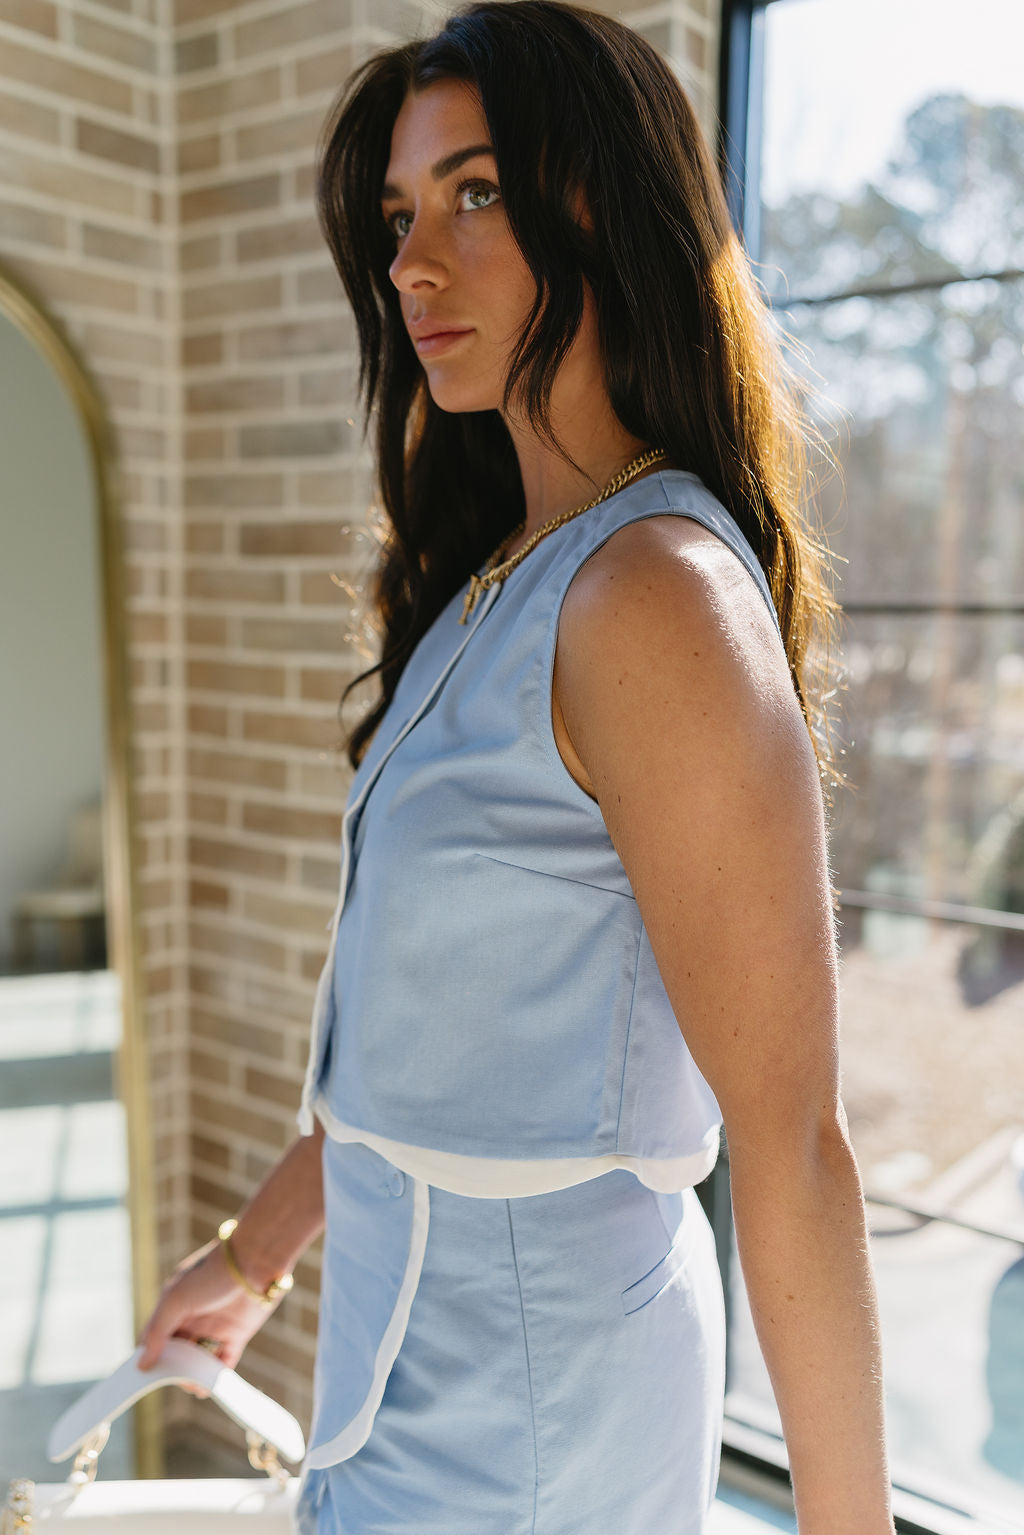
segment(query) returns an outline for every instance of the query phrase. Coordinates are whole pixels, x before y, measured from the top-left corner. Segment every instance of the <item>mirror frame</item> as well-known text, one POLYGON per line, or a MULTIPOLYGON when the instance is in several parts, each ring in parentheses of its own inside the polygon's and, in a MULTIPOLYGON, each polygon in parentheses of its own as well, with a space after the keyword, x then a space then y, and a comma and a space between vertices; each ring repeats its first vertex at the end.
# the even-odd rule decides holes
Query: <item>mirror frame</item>
MULTIPOLYGON (((151 1310, 159 1289, 148 1053, 142 933, 140 917, 132 745, 134 738, 129 684, 119 464, 113 435, 101 394, 61 323, 42 298, 0 260, 0 314, 6 315, 51 365, 69 395, 83 427, 94 483, 100 581, 103 689, 105 706, 103 817, 108 963, 120 975, 122 1024, 115 1076, 126 1124, 133 1333, 151 1310)), ((157 1398, 150 1394, 133 1408, 136 1475, 153 1478, 164 1474, 162 1420, 157 1398)))

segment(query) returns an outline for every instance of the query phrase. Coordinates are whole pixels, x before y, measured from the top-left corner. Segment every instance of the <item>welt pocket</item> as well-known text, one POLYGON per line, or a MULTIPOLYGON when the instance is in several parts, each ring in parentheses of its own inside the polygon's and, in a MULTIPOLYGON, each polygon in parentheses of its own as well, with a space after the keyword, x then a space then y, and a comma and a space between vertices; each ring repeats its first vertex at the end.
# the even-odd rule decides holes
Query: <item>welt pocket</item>
POLYGON ((623 1310, 626 1315, 636 1312, 660 1294, 684 1265, 689 1257, 691 1243, 689 1230, 680 1232, 676 1241, 668 1253, 641 1278, 621 1292, 623 1310))

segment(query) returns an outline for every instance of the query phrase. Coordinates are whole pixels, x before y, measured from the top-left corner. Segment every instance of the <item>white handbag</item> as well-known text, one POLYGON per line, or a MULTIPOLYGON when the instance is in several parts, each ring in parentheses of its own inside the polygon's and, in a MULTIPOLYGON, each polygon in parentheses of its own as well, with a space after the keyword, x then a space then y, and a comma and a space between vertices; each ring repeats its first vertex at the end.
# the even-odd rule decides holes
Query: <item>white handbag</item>
POLYGON ((155 1367, 139 1371, 140 1347, 106 1379, 93 1386, 62 1415, 51 1431, 45 1452, 54 1463, 75 1456, 73 1469, 64 1483, 42 1484, 19 1478, 10 1483, 6 1507, 0 1515, 0 1535, 28 1535, 47 1523, 75 1520, 126 1535, 291 1535, 298 1480, 282 1466, 279 1457, 298 1464, 306 1453, 300 1424, 285 1409, 237 1375, 211 1353, 184 1339, 170 1339, 155 1367), (252 1466, 267 1472, 267 1481, 247 1477, 124 1481, 95 1481, 97 1465, 113 1420, 148 1392, 169 1384, 201 1386, 245 1431, 252 1466))

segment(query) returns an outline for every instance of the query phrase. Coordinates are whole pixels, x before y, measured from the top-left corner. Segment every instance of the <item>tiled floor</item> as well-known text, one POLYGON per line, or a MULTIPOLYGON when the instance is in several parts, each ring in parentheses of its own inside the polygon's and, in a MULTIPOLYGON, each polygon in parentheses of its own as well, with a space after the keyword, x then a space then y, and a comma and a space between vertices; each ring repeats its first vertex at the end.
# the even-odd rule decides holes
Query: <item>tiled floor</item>
MULTIPOLYGON (((50 1464, 43 1449, 50 1429, 63 1410, 93 1382, 110 1372, 133 1348, 123 1111, 114 1093, 113 1065, 120 1029, 119 978, 108 970, 0 978, 0 1315, 0 1487, 14 1474, 48 1482, 63 1479, 70 1466, 50 1464)), ((102 1462, 104 1477, 132 1476, 134 1458, 129 1414, 115 1422, 102 1462)))

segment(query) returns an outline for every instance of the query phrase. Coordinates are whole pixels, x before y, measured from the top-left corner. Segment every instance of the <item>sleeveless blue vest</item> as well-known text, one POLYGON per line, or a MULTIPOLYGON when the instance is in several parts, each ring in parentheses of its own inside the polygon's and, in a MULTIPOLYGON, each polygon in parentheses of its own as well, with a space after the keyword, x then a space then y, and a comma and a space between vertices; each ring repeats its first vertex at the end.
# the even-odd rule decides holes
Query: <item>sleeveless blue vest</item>
MULTIPOLYGON (((309 1060, 298 1119, 302 1134, 312 1134, 316 1113, 324 1130, 325 1237, 313 1415, 304 1478, 349 1458, 366 1442, 404 1338, 427 1247, 433 1185, 459 1194, 507 1198, 565 1188, 624 1166, 655 1191, 684 1190, 708 1175, 717 1157, 722 1114, 693 1059, 662 983, 636 901, 597 804, 571 778, 558 752, 551 721, 551 682, 560 607, 576 571, 620 526, 666 512, 693 518, 722 538, 745 566, 775 617, 769 589, 753 551, 725 507, 690 472, 666 471, 638 481, 551 533, 504 581, 487 589, 465 628, 458 624, 464 595, 459 592, 419 641, 353 781, 342 821, 340 893, 314 1005, 309 1060)), ((306 1480, 311 1497, 324 1487, 306 1480)))
POLYGON ((671 513, 695 519, 723 539, 753 578, 779 627, 768 585, 755 554, 729 512, 692 472, 667 470, 634 483, 550 534, 504 581, 486 589, 466 627, 459 624, 464 592, 458 592, 418 644, 354 779, 343 818, 341 887, 328 957, 318 987, 299 1127, 311 1134, 315 1111, 335 1139, 362 1139, 408 1170, 458 1192, 517 1193, 570 1183, 613 1165, 633 1166, 652 1187, 683 1188, 706 1177, 717 1156, 722 1113, 692 1058, 661 979, 637 903, 597 804, 570 776, 559 754, 551 722, 551 683, 560 606, 578 568, 619 528, 640 518, 671 513))

